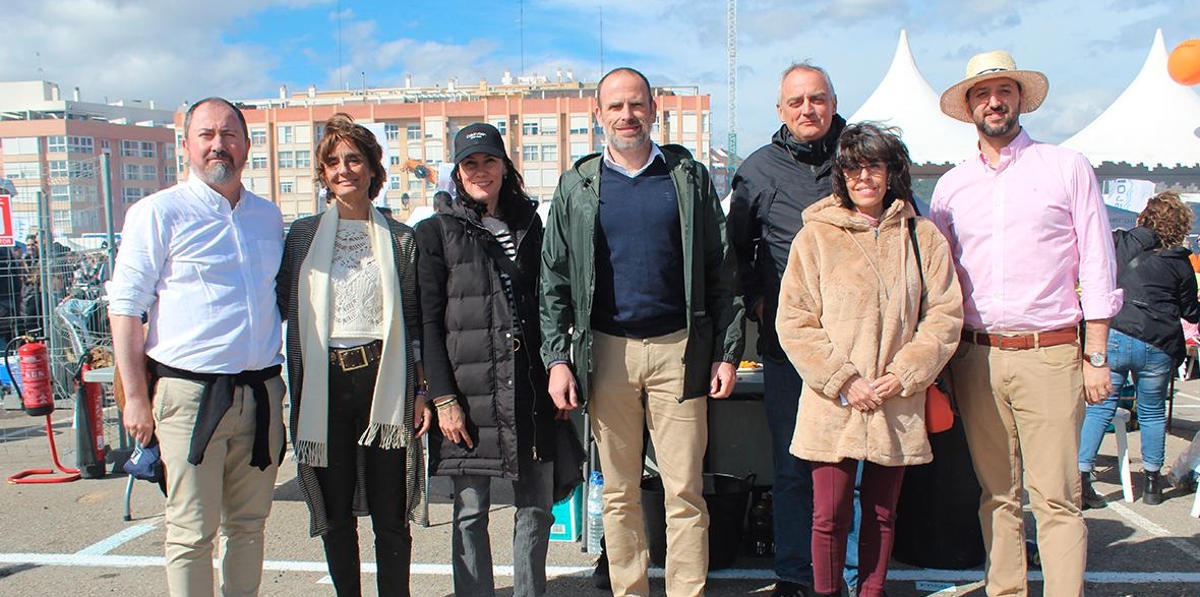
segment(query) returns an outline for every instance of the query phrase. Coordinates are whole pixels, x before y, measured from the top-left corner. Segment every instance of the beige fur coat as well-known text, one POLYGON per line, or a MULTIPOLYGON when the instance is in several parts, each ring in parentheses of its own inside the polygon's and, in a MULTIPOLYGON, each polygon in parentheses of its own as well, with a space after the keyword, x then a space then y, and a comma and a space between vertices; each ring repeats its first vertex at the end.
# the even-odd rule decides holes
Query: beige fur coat
POLYGON ((916 214, 907 202, 895 201, 884 213, 876 229, 861 214, 845 208, 831 195, 804 210, 804 226, 793 241, 782 282, 777 325, 782 346, 804 381, 796 427, 790 451, 801 459, 833 463, 849 458, 890 466, 923 464, 933 460, 923 419, 925 390, 954 353, 960 337, 963 316, 961 291, 945 239, 927 219, 914 219, 925 282, 925 295, 907 227, 916 214), (855 373, 870 381, 889 372, 896 374, 902 385, 901 395, 886 401, 879 409, 862 413, 842 403, 838 392, 855 373))

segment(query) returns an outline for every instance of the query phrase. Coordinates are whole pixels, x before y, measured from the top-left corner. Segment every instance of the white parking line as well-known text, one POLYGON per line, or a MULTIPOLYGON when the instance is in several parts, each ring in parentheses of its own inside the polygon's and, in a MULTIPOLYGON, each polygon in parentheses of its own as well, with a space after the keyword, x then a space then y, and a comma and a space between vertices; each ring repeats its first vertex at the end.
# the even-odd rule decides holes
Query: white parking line
MULTIPOLYGON (((28 564, 48 566, 125 568, 164 567, 164 558, 159 556, 96 555, 81 554, 0 553, 0 564, 28 564)), ((1088 583, 1104 584, 1200 584, 1200 572, 1161 571, 1152 572, 1091 571, 1084 574, 1088 583)), ((977 582, 982 579, 982 572, 977 570, 947 570, 916 569, 912 570, 891 570, 888 575, 889 580, 901 581, 977 582)), ((266 560, 263 570, 327 573, 326 563, 321 561, 266 560)), ((710 571, 709 578, 739 580, 770 580, 775 578, 773 571, 765 569, 726 569, 710 571)), ((450 576, 453 570, 449 564, 430 564, 416 563, 411 566, 412 575, 450 576)), ((549 566, 546 574, 551 577, 589 575, 593 568, 589 566, 549 566)), ((513 566, 495 566, 495 576, 512 577, 513 566)), ((362 563, 363 573, 374 573, 376 569, 374 563, 362 563)), ((1030 572, 1029 580, 1042 581, 1041 572, 1030 572)), ((663 569, 655 568, 650 570, 651 576, 663 577, 663 569)))
POLYGON ((103 555, 108 553, 120 546, 155 529, 157 524, 139 524, 127 528, 105 539, 83 549, 75 553, 75 555, 93 556, 94 555, 103 555))
POLYGON ((1113 501, 1108 503, 1109 507, 1123 518, 1150 534, 1164 539, 1168 543, 1182 551, 1196 561, 1200 563, 1200 548, 1185 540, 1175 536, 1165 528, 1139 514, 1121 503, 1113 501))

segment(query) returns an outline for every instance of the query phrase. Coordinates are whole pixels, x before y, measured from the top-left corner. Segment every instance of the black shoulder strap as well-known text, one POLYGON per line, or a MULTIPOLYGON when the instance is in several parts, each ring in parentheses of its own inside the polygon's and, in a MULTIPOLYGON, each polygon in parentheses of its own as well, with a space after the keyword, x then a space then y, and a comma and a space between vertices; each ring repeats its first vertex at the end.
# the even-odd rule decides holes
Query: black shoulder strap
POLYGON ((907 219, 908 235, 916 258, 917 266, 922 288, 922 294, 924 294, 925 284, 921 257, 916 234, 916 217, 907 219))

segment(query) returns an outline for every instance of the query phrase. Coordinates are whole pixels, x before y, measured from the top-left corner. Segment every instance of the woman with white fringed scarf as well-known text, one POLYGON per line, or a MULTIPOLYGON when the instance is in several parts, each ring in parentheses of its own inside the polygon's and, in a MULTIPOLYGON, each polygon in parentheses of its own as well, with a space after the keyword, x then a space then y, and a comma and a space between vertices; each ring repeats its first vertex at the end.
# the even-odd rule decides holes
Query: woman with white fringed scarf
POLYGON ((310 534, 322 537, 330 573, 338 597, 361 596, 359 549, 356 516, 371 515, 375 539, 379 596, 409 596, 410 522, 428 524, 423 455, 419 440, 433 420, 424 400, 424 376, 420 361, 421 316, 416 286, 416 247, 411 228, 383 216, 371 203, 388 178, 381 162, 382 149, 372 133, 345 114, 336 114, 325 123, 325 132, 316 149, 315 179, 328 193, 330 205, 324 213, 295 221, 289 231, 277 283, 281 310, 287 323, 287 349, 291 407, 291 434, 302 492, 311 512, 310 534))

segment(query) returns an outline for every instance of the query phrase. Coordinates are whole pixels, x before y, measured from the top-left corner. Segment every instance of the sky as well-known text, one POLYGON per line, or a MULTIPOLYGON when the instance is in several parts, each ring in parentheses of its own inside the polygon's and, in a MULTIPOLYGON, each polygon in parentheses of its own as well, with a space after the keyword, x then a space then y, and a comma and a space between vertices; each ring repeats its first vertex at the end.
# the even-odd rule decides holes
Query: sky
MULTIPOLYGON (((276 97, 282 84, 292 92, 316 88, 402 86, 407 74, 417 86, 444 84, 451 78, 470 85, 482 78, 498 83, 504 71, 553 77, 559 68, 589 82, 615 66, 631 66, 644 72, 653 84, 695 86, 712 96, 713 145, 725 146, 728 119, 726 0, 445 0, 419 3, 406 0, 6 0, 2 20, 5 43, 0 44, 0 81, 47 80, 59 83, 65 97, 78 86, 84 101, 151 100, 166 108, 214 94, 236 99, 276 97)), ((1142 67, 1156 29, 1161 27, 1169 50, 1188 38, 1200 38, 1200 1, 1185 0, 738 0, 737 140, 743 156, 765 143, 780 124, 775 112, 779 72, 793 61, 809 60, 826 68, 833 78, 841 115, 850 116, 867 98, 888 70, 901 30, 906 28, 917 65, 935 90, 940 92, 961 78, 969 56, 995 48, 1011 51, 1019 67, 1044 71, 1052 84, 1044 106, 1022 120, 1034 138, 1058 143, 1084 127, 1117 97, 1142 67)))

